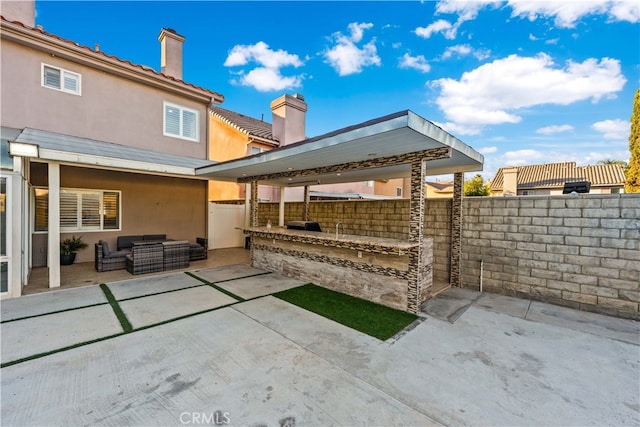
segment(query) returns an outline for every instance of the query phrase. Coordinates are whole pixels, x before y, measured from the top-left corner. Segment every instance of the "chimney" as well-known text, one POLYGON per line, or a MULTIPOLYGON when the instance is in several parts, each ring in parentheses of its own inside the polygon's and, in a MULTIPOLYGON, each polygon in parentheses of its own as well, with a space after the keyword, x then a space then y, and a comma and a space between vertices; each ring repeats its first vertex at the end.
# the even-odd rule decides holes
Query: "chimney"
POLYGON ((301 141, 305 139, 305 119, 307 108, 307 104, 301 94, 297 94, 291 95, 285 94, 271 102, 270 107, 272 111, 272 135, 279 140, 281 146, 301 141))
POLYGON ((503 196, 517 196, 517 183, 518 167, 508 167, 503 169, 503 196))
POLYGON ((182 80, 182 48, 185 38, 177 33, 175 30, 163 27, 158 38, 161 44, 161 72, 169 76, 182 80))
POLYGON ((28 0, 8 1, 2 0, 0 4, 0 12, 4 18, 10 21, 16 21, 34 29, 35 25, 35 0, 28 0))

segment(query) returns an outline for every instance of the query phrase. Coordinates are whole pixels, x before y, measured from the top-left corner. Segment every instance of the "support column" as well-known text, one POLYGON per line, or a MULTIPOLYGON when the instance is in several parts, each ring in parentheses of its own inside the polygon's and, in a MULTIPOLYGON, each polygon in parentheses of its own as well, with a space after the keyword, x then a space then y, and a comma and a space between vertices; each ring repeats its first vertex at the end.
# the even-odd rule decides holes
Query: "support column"
POLYGON ((280 227, 284 227, 285 205, 285 187, 281 185, 280 189, 279 210, 279 215, 278 224, 280 227))
POLYGON ((252 206, 251 197, 251 185, 249 184, 244 184, 245 186, 245 208, 244 223, 244 227, 247 228, 250 226, 251 222, 251 204, 252 206))
POLYGON ((61 283, 60 272, 60 164, 57 162, 48 162, 48 248, 49 286, 51 288, 60 287, 61 283))
POLYGON ((310 213, 310 191, 309 186, 304 186, 304 199, 303 220, 305 221, 309 221, 310 213))
POLYGON ((411 177, 410 181, 411 187, 410 195, 409 230, 409 241, 419 244, 409 252, 408 286, 407 293, 407 311, 416 314, 420 313, 420 307, 426 296, 431 293, 432 279, 432 265, 430 253, 433 249, 425 246, 423 240, 424 214, 425 207, 424 190, 424 184, 426 168, 425 161, 421 160, 416 160, 411 163, 411 177))
POLYGON ((461 287, 461 267, 462 253, 461 249, 462 227, 462 206, 464 177, 464 173, 459 172, 454 174, 454 189, 452 205, 452 214, 451 253, 450 283, 452 287, 461 287))
POLYGON ((258 181, 251 181, 251 212, 250 217, 251 227, 256 227, 259 225, 258 210, 259 205, 258 194, 258 181))

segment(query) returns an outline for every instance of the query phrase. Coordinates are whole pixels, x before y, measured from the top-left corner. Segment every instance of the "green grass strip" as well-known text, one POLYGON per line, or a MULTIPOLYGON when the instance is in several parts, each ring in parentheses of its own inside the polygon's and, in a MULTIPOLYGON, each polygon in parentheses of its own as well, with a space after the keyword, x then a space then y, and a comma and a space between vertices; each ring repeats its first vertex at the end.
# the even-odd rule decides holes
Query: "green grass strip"
POLYGON ((121 325, 125 333, 130 333, 133 329, 124 312, 123 312, 116 299, 106 284, 100 284, 100 287, 104 293, 115 314, 121 325))
POLYGON ((196 279, 226 295, 237 300, 241 302, 245 301, 245 299, 226 290, 218 286, 214 283, 208 281, 188 272, 186 272, 186 274, 196 279))
POLYGON ((416 315, 351 296, 312 284, 308 284, 273 294, 273 296, 337 322, 366 334, 384 341, 395 335, 417 319, 416 315))

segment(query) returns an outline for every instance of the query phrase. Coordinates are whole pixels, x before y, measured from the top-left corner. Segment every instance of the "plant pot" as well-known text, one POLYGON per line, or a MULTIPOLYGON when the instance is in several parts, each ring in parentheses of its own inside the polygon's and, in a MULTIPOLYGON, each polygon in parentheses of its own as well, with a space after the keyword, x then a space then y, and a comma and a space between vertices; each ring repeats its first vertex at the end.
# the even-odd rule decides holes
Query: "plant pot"
POLYGON ((68 254, 69 255, 61 254, 60 257, 60 264, 63 265, 70 265, 74 263, 76 255, 75 251, 74 253, 68 254))

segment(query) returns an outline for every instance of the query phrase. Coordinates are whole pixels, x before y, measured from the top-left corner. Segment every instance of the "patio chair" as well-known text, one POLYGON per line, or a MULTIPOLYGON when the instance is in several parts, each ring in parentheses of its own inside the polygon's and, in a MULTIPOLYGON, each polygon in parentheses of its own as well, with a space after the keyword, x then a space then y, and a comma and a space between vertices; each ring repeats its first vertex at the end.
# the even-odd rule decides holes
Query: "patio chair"
POLYGON ((185 240, 181 241, 170 241, 162 242, 163 250, 163 265, 164 270, 179 269, 188 267, 190 261, 189 256, 190 250, 188 241, 185 240))
POLYGON ((208 259, 208 239, 199 237, 196 239, 196 243, 189 243, 189 255, 190 261, 208 259))
POLYGON ((95 267, 96 271, 101 272, 122 269, 126 268, 126 255, 129 254, 129 250, 114 251, 110 251, 108 242, 100 240, 99 242, 95 244, 95 267))
POLYGON ((137 242, 133 244, 130 254, 126 255, 126 268, 128 272, 135 275, 154 272, 159 272, 164 270, 164 264, 163 247, 162 243, 152 242, 149 243, 137 242))

